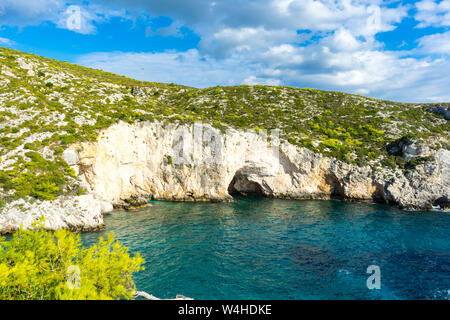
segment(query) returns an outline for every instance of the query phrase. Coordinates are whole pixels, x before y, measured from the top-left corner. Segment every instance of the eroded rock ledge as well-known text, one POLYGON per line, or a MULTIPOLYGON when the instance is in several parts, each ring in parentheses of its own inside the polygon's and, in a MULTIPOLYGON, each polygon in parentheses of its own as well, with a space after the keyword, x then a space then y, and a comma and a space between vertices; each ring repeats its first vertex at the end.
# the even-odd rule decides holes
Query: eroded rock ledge
POLYGON ((32 229, 35 221, 44 218, 45 222, 44 228, 49 230, 68 229, 75 231, 94 231, 104 228, 103 218, 103 214, 113 210, 111 203, 96 198, 91 194, 74 197, 61 197, 54 201, 28 201, 21 199, 10 203, 5 206, 0 214, 0 234, 11 233, 18 230, 21 226, 26 229, 32 229))
POLYGON ((130 124, 120 122, 99 133, 98 142, 75 144, 64 152, 64 159, 76 170, 82 186, 91 194, 84 196, 28 204, 24 200, 7 205, 0 216, 1 232, 16 230, 21 224, 28 229, 32 222, 43 214, 46 219, 48 229, 68 228, 82 230, 94 230, 103 226, 103 214, 112 210, 114 206, 125 206, 128 200, 142 198, 160 200, 189 201, 226 201, 232 199, 231 194, 258 195, 276 198, 299 199, 325 199, 336 198, 348 200, 390 203, 405 209, 430 210, 435 206, 448 209, 450 196, 450 151, 443 149, 436 151, 413 142, 408 142, 399 147, 407 159, 421 158, 425 152, 428 160, 420 163, 412 170, 377 169, 349 164, 314 153, 310 150, 283 142, 277 145, 276 139, 269 140, 254 133, 234 130, 223 133, 207 125, 178 126, 171 124, 164 125, 157 122, 145 122, 130 124))

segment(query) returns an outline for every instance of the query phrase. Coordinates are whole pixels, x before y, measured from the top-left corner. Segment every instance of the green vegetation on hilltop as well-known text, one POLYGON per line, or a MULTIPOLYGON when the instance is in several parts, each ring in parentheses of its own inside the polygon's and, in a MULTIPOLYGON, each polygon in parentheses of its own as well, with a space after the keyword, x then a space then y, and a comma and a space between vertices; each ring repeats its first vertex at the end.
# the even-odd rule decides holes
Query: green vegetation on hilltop
POLYGON ((179 85, 143 82, 104 72, 8 49, 0 48, 0 192, 16 198, 30 196, 40 199, 53 199, 64 193, 78 193, 82 192, 76 185, 74 173, 60 157, 65 147, 75 142, 96 140, 99 131, 121 120, 129 123, 158 120, 163 122, 192 123, 196 121, 208 122, 221 129, 229 127, 243 129, 281 129, 281 138, 292 143, 343 161, 364 165, 369 164, 409 169, 414 163, 405 163, 401 157, 389 154, 386 146, 403 137, 415 139, 433 140, 434 148, 449 148, 450 123, 440 116, 428 111, 430 105, 397 103, 337 92, 270 86, 239 86, 198 89, 179 85))

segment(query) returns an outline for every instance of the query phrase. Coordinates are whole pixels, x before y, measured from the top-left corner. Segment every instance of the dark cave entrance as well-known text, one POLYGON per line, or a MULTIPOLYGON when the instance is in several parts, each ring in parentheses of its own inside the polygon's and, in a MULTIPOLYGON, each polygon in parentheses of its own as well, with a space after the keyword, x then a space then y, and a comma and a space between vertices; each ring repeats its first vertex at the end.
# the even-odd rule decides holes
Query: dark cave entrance
POLYGON ((247 176, 238 171, 236 173, 228 187, 228 192, 231 196, 236 195, 241 195, 247 197, 263 197, 264 193, 262 187, 257 183, 249 180, 247 176))

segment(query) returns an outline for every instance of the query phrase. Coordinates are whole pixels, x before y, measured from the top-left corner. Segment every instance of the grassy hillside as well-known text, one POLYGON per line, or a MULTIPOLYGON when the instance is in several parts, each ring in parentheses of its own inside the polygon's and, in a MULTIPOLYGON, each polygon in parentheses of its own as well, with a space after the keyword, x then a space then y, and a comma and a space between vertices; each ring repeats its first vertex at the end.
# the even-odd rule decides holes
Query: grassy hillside
POLYGON ((189 123, 200 120, 222 129, 229 127, 248 129, 281 129, 283 139, 323 154, 360 165, 386 166, 403 169, 412 167, 398 156, 388 154, 387 145, 403 137, 432 141, 433 148, 450 148, 449 139, 450 123, 441 116, 429 112, 430 104, 409 104, 397 103, 343 93, 275 86, 240 86, 199 89, 172 84, 143 82, 105 72, 45 58, 0 47, 0 206, 3 199, 29 196, 41 199, 53 199, 63 193, 83 193, 76 184, 73 170, 62 160, 61 155, 65 147, 77 141, 95 140, 99 131, 120 120, 132 122, 157 119, 166 122, 189 123))

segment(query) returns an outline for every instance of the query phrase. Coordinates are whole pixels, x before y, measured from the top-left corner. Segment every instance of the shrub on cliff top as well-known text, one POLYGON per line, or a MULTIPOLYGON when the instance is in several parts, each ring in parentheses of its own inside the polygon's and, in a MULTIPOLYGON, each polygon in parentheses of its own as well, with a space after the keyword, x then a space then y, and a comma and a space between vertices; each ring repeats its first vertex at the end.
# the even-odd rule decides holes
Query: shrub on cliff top
POLYGON ((0 299, 52 300, 57 299, 69 300, 76 299, 132 299, 135 289, 135 285, 132 279, 133 273, 143 269, 143 260, 138 253, 133 258, 128 254, 128 249, 114 239, 113 232, 109 234, 107 240, 100 238, 99 243, 89 248, 82 247, 79 235, 66 230, 59 230, 54 232, 43 230, 42 225, 33 230, 21 230, 13 235, 12 239, 8 241, 0 238, 0 299))

